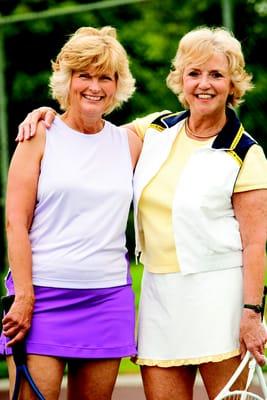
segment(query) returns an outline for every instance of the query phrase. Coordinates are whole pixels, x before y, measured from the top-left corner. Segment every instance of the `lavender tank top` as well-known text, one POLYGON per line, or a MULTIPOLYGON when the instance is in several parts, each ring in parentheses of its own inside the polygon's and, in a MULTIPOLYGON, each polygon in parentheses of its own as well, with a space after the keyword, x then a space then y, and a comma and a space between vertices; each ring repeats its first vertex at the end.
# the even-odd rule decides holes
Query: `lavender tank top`
POLYGON ((66 288, 101 288, 112 287, 126 284, 130 282, 128 267, 125 233, 129 209, 133 195, 132 182, 133 174, 127 134, 123 128, 119 128, 106 120, 102 131, 96 134, 84 134, 71 129, 57 117, 52 126, 46 133, 46 142, 39 180, 36 206, 32 225, 30 231, 30 239, 32 247, 33 273, 33 285, 66 288))

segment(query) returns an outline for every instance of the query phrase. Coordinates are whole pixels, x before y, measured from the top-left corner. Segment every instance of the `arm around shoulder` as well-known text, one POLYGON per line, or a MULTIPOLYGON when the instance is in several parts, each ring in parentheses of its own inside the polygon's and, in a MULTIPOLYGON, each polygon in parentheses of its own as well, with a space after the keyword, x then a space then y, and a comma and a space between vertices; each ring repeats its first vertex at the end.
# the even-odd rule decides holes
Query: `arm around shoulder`
POLYGON ((43 106, 38 108, 27 114, 24 120, 19 124, 18 133, 16 140, 19 141, 28 140, 37 133, 37 129, 39 121, 43 122, 46 128, 50 127, 57 113, 52 107, 43 106))

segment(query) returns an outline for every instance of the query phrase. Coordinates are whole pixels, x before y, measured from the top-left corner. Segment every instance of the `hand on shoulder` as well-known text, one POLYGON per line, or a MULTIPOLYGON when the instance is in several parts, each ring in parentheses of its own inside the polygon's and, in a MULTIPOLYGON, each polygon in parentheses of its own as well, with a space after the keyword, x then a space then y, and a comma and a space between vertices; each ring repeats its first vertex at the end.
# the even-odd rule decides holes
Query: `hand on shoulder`
POLYGON ((38 108, 27 114, 24 120, 19 124, 18 133, 17 138, 16 136, 16 141, 22 141, 30 139, 36 134, 37 126, 39 121, 43 121, 42 122, 46 128, 50 127, 57 113, 55 110, 50 107, 44 106, 38 108))

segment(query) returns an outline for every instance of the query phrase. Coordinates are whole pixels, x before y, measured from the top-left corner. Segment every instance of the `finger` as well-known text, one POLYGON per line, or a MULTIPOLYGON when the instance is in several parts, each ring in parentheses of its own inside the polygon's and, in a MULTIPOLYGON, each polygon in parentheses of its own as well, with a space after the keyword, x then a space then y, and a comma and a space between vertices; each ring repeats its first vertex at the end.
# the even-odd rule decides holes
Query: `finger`
POLYGON ((20 141, 21 142, 30 138, 30 123, 28 121, 28 116, 19 126, 18 130, 18 134, 16 138, 16 141, 20 141))
POLYGON ((256 351, 254 354, 252 353, 255 358, 257 362, 260 366, 264 366, 265 364, 265 358, 264 354, 261 353, 256 351))
POLYGON ((241 359, 243 359, 246 353, 246 347, 243 341, 241 342, 240 343, 240 349, 241 355, 241 359))
POLYGON ((7 347, 11 347, 15 344, 23 340, 25 336, 26 333, 21 331, 16 335, 12 338, 12 339, 8 341, 7 346, 7 347))
POLYGON ((38 121, 31 121, 30 126, 29 134, 29 138, 33 137, 36 134, 37 126, 38 121))
POLYGON ((46 127, 49 128, 50 128, 52 123, 55 118, 55 114, 56 115, 53 111, 48 111, 45 116, 44 122, 46 127))
POLYGON ((30 121, 30 133, 31 137, 35 135, 39 121, 43 120, 44 124, 46 128, 50 128, 53 121, 55 117, 55 111, 46 107, 40 107, 39 109, 33 110, 32 115, 30 121))
POLYGON ((22 328, 16 321, 9 320, 3 324, 3 334, 8 337, 12 337, 16 335, 22 328))
POLYGON ((10 329, 15 327, 16 323, 14 321, 8 320, 4 322, 3 320, 3 333, 6 334, 6 332, 10 329))

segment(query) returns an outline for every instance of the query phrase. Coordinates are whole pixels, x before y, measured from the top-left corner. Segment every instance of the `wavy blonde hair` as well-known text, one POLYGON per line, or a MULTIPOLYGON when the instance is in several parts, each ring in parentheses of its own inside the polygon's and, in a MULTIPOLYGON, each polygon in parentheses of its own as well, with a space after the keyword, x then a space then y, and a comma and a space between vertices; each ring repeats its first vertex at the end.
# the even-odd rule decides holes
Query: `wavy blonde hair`
POLYGON ((74 71, 80 71, 90 68, 97 74, 109 73, 115 75, 117 83, 116 91, 113 102, 107 110, 105 110, 105 114, 109 113, 131 97, 135 90, 135 80, 132 75, 129 68, 129 63, 126 51, 116 38, 116 29, 108 26, 99 29, 91 27, 83 27, 78 29, 63 46, 55 61, 52 61, 52 68, 53 72, 50 78, 50 89, 53 98, 57 100, 62 110, 66 110, 69 106, 69 93, 71 78, 74 71))
POLYGON ((167 77, 167 86, 177 95, 180 102, 185 108, 189 107, 185 99, 183 92, 183 73, 186 66, 190 64, 200 65, 208 61, 213 54, 218 52, 224 54, 228 60, 229 70, 233 87, 233 93, 229 94, 227 101, 227 105, 236 106, 240 104, 245 93, 253 88, 252 79, 252 75, 246 72, 244 58, 240 42, 233 36, 233 34, 224 28, 218 27, 211 28, 207 27, 199 27, 185 34, 180 41, 178 47, 174 60, 172 62, 173 69, 167 77))

